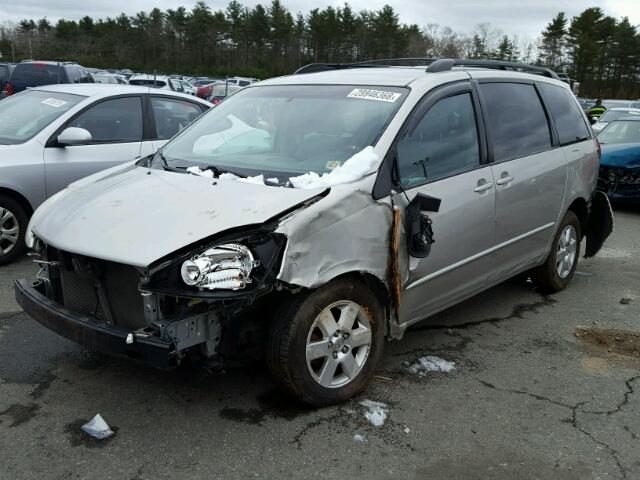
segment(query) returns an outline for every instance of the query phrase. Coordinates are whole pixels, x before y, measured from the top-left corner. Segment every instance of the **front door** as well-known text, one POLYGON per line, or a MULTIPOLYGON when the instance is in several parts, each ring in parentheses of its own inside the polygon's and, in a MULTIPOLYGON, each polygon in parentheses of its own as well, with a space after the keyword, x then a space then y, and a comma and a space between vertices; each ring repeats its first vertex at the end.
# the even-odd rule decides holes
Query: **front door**
POLYGON ((74 181, 96 172, 139 157, 143 132, 143 119, 142 102, 140 96, 128 96, 102 101, 89 107, 65 124, 61 130, 68 127, 78 127, 88 130, 92 136, 92 142, 87 145, 61 147, 52 138, 44 152, 47 196, 51 196, 74 181))
MULTIPOLYGON (((407 131, 397 144, 397 160, 400 180, 410 200, 419 193, 441 199, 439 212, 430 213, 435 240, 428 255, 424 258, 408 257, 408 271, 401 296, 400 311, 400 323, 410 323, 426 317, 484 288, 491 262, 490 251, 494 241, 495 188, 491 167, 482 165, 482 151, 478 125, 478 106, 470 85, 466 83, 454 88, 445 89, 441 98, 429 99, 429 106, 414 128, 407 131)), ((404 194, 394 194, 395 203, 399 205, 404 194)))

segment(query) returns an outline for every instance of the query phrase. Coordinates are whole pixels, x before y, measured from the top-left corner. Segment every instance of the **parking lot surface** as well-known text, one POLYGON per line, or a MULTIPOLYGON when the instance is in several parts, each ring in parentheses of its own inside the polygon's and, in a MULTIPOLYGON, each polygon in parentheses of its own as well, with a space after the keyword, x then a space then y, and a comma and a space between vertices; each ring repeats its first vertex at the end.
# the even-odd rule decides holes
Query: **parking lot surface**
POLYGON ((18 277, 31 277, 35 272, 28 259, 0 270, 0 478, 101 478, 105 479, 214 478, 219 479, 278 478, 539 479, 640 479, 640 208, 616 210, 616 228, 599 257, 580 261, 576 275, 567 290, 552 296, 541 296, 527 283, 511 280, 428 320, 408 332, 403 341, 387 343, 383 362, 366 393, 342 406, 310 411, 279 395, 261 364, 217 374, 189 367, 163 373, 128 361, 96 355, 46 330, 23 313, 13 299, 12 280, 18 277), (116 433, 105 441, 92 440, 79 427, 99 412, 116 433), (449 373, 433 372, 412 373, 410 365, 428 354, 456 363, 449 373), (365 418, 364 399, 384 403, 387 419, 377 428, 365 418))

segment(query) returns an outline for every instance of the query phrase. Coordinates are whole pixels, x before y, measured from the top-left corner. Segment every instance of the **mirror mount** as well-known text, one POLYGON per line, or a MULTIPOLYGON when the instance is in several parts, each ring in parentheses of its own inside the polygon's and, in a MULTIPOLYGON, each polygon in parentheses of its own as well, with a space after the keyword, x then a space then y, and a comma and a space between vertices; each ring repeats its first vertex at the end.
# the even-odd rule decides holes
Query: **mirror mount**
POLYGON ((93 141, 91 133, 87 130, 82 128, 74 127, 69 127, 65 129, 58 135, 57 140, 58 145, 62 147, 73 146, 77 146, 90 144, 93 141))
POLYGON ((407 243, 407 248, 410 255, 417 258, 425 258, 430 252, 431 246, 435 241, 431 220, 429 216, 426 212, 438 212, 440 207, 441 199, 418 193, 408 205, 406 209, 406 217, 405 224, 407 243))

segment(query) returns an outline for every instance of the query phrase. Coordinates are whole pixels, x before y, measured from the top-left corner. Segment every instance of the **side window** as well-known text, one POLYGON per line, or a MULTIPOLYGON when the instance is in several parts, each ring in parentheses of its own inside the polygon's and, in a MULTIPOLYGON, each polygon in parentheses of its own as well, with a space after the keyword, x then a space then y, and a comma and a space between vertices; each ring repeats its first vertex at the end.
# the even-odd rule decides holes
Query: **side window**
POLYGON ((125 97, 102 102, 88 109, 70 122, 69 127, 77 127, 87 129, 91 134, 94 142, 141 142, 143 127, 141 97, 125 97))
POLYGON ((157 139, 162 140, 170 139, 183 129, 203 113, 202 108, 198 105, 188 101, 175 99, 152 96, 151 102, 156 125, 157 139))
POLYGON ((579 107, 576 103, 571 92, 561 87, 541 82, 539 86, 547 104, 557 130, 560 143, 563 145, 590 138, 590 133, 579 107))
POLYGON ((548 122, 543 108, 534 86, 529 84, 509 83, 488 83, 479 85, 483 95, 488 116, 486 122, 491 134, 493 143, 494 159, 497 162, 538 153, 551 147, 551 138, 548 122))
POLYGON ((472 97, 469 92, 441 99, 430 108, 410 135, 405 135, 397 144, 397 157, 401 182, 407 186, 439 179, 477 167, 480 161, 478 134, 472 97))

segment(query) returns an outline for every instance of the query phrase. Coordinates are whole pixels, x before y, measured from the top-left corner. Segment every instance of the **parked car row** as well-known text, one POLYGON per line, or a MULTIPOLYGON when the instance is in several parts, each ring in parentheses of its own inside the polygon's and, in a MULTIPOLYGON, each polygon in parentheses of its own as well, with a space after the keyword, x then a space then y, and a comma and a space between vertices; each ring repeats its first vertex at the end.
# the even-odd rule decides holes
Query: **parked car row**
MULTIPOLYGON (((34 61, 24 61, 17 64, 7 63, 0 63, 0 98, 5 98, 28 88, 45 85, 75 83, 99 83, 117 85, 129 84, 169 90, 187 94, 211 101, 213 94, 214 85, 225 85, 235 91, 257 81, 253 78, 239 77, 221 78, 173 76, 145 73, 135 73, 130 70, 104 70, 93 68, 86 68, 74 62, 34 61)), ((215 95, 220 98, 219 94, 215 95)))

